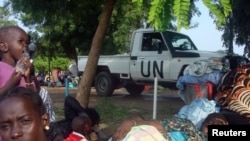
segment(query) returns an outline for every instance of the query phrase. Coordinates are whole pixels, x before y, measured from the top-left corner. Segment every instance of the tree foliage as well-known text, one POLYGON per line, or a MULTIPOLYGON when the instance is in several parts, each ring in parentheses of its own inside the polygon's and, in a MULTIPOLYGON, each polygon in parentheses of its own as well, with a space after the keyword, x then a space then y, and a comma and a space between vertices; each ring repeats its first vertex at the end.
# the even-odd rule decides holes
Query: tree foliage
POLYGON ((100 14, 101 10, 102 2, 98 0, 85 1, 83 2, 79 0, 56 0, 52 1, 44 0, 46 1, 23 0, 9 0, 12 5, 13 11, 19 14, 25 26, 31 27, 35 27, 35 30, 39 32, 41 36, 37 42, 38 46, 38 54, 43 54, 52 57, 59 56, 71 58, 75 60, 78 54, 88 54, 90 48, 91 40, 93 36, 98 23, 98 18, 100 14))
POLYGON ((16 21, 12 19, 11 18, 11 13, 7 7, 8 7, 8 4, 3 4, 2 8, 0 5, 0 27, 3 27, 9 25, 17 25, 17 21, 16 21))
MULTIPOLYGON (((62 56, 77 60, 76 55, 87 55, 90 50, 90 44, 95 32, 103 5, 104 2, 96 0, 92 1, 70 1, 66 0, 46 1, 40 4, 40 1, 24 0, 9 0, 12 5, 13 11, 19 14, 24 25, 31 28, 36 27, 34 31, 38 31, 39 35, 41 36, 37 42, 38 47, 37 52, 38 54, 42 54, 51 58, 58 56, 62 56)), ((130 1, 117 1, 112 16, 102 47, 101 54, 115 54, 128 52, 128 48, 127 44, 129 41, 129 33, 132 29, 139 28, 142 17, 145 17, 144 12, 136 8, 135 4, 130 1)))
POLYGON ((58 57, 51 60, 50 64, 50 68, 49 69, 48 63, 49 65, 48 61, 49 61, 48 57, 46 57, 36 56, 34 63, 35 71, 36 72, 43 71, 41 70, 45 71, 49 71, 50 69, 51 68, 60 68, 62 70, 68 70, 69 65, 72 63, 69 59, 61 57, 58 57))
MULTIPOLYGON (((187 29, 191 27, 192 27, 191 20, 192 17, 197 14, 198 15, 200 14, 195 5, 196 0, 150 0, 151 4, 149 13, 148 14, 148 22, 152 25, 157 29, 160 30, 167 30, 171 22, 171 17, 175 17, 177 26, 177 31, 180 31, 181 28, 185 28, 187 29)), ((221 26, 226 23, 225 18, 229 15, 231 11, 231 7, 230 0, 202 0, 205 6, 207 6, 210 11, 212 16, 216 19, 216 23, 218 27, 221 26)), ((133 0, 131 1, 136 2, 139 7, 142 7, 144 2, 143 0, 133 0)))
POLYGON ((233 21, 233 29, 236 42, 239 45, 245 45, 250 46, 250 10, 250 1, 248 0, 234 0, 233 3, 233 11, 232 15, 233 21))

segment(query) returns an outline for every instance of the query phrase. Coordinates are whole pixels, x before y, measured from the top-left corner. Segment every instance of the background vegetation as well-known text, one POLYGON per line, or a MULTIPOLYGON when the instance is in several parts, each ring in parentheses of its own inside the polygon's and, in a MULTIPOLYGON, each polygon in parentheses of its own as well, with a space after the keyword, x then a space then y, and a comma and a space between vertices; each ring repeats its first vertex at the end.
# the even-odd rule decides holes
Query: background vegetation
MULTIPOLYGON (((89 53, 92 40, 99 22, 101 12, 104 6, 104 1, 94 0, 78 1, 80 0, 56 0, 52 1, 22 0, 4 0, 4 5, 1 9, 0 14, 3 18, 0 24, 4 25, 13 24, 17 24, 17 22, 8 20, 11 15, 18 19, 20 19, 24 25, 30 29, 29 33, 36 42, 38 46, 37 50, 37 54, 44 55, 50 60, 54 57, 65 57, 77 61, 77 55, 86 55, 89 53)), ((178 31, 182 27, 187 29, 190 28, 194 28, 198 26, 198 21, 191 22, 192 17, 196 15, 200 15, 199 7, 195 5, 198 0, 173 0, 167 1, 145 0, 117 0, 114 7, 108 29, 103 43, 101 49, 101 54, 116 54, 129 52, 128 44, 131 30, 144 26, 144 24, 148 22, 147 26, 153 26, 160 29, 169 29, 178 31)), ((233 28, 235 40, 237 44, 243 45, 249 42, 247 36, 249 33, 249 14, 247 6, 250 7, 248 0, 220 0, 216 1, 210 0, 200 0, 208 7, 211 15, 219 30, 225 31, 222 39, 226 47, 230 47, 230 32, 229 28, 230 24, 230 19, 233 18, 233 28), (233 14, 229 15, 232 10, 233 14)))
MULTIPOLYGON (((77 55, 89 55, 87 64, 84 72, 82 81, 80 83, 80 91, 76 98, 86 107, 88 104, 90 87, 95 77, 96 67, 100 53, 109 54, 114 54, 128 52, 129 34, 131 30, 144 26, 147 27, 151 26, 159 30, 163 30, 170 29, 178 31, 182 28, 191 28, 197 26, 191 22, 192 16, 200 14, 199 9, 196 5, 197 0, 107 0, 103 1, 97 0, 87 0, 83 1, 79 0, 42 0, 4 0, 3 11, 7 9, 24 23, 24 25, 31 29, 29 33, 38 46, 37 51, 39 55, 48 57, 49 66, 54 57, 64 57, 77 61, 77 55)), ((205 6, 209 9, 211 16, 214 20, 214 22, 219 30, 223 30, 225 34, 223 36, 224 45, 229 49, 229 55, 233 54, 232 46, 234 41, 238 44, 245 45, 245 49, 249 51, 250 41, 249 37, 250 33, 250 14, 249 10, 250 4, 250 0, 201 0, 205 6)), ((2 12, 4 13, 8 15, 8 12, 2 12)))
POLYGON ((34 63, 35 68, 35 72, 44 71, 49 71, 53 69, 54 68, 60 68, 62 70, 68 70, 69 65, 74 63, 75 62, 70 60, 70 59, 62 57, 53 58, 50 62, 50 66, 48 65, 49 63, 48 57, 46 57, 36 56, 34 63))

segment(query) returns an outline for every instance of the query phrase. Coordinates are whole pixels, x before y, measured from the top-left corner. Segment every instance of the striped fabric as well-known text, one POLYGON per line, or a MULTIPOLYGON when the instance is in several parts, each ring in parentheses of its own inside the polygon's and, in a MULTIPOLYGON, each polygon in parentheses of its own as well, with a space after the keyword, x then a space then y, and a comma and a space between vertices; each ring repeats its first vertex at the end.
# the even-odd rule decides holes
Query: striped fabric
POLYGON ((42 99, 46 109, 46 112, 49 114, 50 118, 50 122, 56 121, 55 120, 55 115, 53 105, 52 100, 48 92, 45 88, 41 87, 39 93, 39 94, 42 99))
POLYGON ((247 108, 244 104, 243 105, 241 101, 237 100, 233 100, 231 101, 230 101, 228 106, 224 108, 226 109, 230 109, 228 110, 234 111, 245 117, 249 120, 250 120, 250 112, 248 106, 247 108))
POLYGON ((224 75, 221 79, 220 83, 217 89, 217 94, 216 96, 219 102, 223 108, 231 110, 236 112, 245 117, 250 121, 250 65, 247 65, 236 68, 235 70, 232 70, 224 75))

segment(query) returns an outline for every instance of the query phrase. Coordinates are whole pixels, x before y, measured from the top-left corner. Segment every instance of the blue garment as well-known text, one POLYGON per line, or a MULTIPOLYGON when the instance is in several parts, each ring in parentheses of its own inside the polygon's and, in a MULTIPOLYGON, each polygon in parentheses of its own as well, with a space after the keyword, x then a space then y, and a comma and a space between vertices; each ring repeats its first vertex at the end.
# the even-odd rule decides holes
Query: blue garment
POLYGON ((171 141, 186 141, 185 136, 185 134, 184 133, 179 131, 174 131, 176 132, 169 132, 169 136, 171 137, 171 141))
POLYGON ((201 84, 205 84, 206 82, 210 82, 214 84, 215 85, 217 85, 219 83, 221 76, 221 71, 219 70, 214 70, 210 73, 205 73, 204 75, 200 76, 194 76, 187 74, 182 76, 177 80, 176 87, 180 90, 184 90, 184 85, 187 84, 194 84, 196 83, 201 84))
POLYGON ((196 98, 188 105, 183 106, 180 110, 175 116, 181 118, 190 119, 197 128, 197 129, 201 129, 200 128, 202 124, 205 119, 210 113, 219 112, 220 109, 218 107, 216 101, 212 100, 208 100, 207 98, 196 98))

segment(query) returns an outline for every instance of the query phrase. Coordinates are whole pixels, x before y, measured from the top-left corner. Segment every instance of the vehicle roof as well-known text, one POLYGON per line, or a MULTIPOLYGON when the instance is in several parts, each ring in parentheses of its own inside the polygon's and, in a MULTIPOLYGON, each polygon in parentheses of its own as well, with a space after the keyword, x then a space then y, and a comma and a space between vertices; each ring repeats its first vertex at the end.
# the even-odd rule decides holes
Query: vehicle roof
MULTIPOLYGON (((159 31, 153 28, 138 28, 140 29, 136 29, 135 31, 140 32, 159 32, 159 31)), ((166 32, 172 32, 185 35, 185 34, 175 31, 171 30, 166 30, 166 32)))

